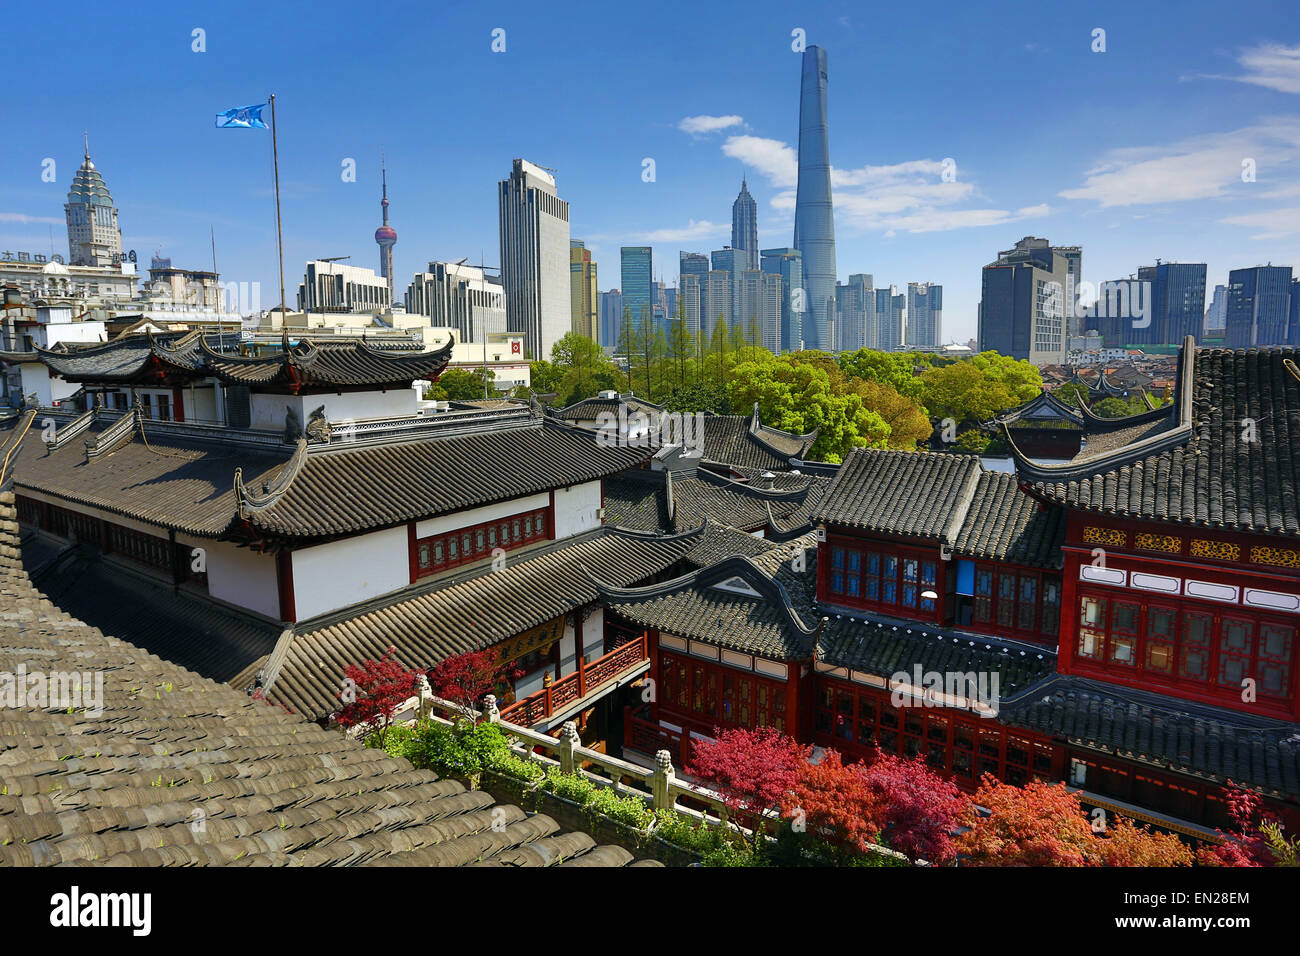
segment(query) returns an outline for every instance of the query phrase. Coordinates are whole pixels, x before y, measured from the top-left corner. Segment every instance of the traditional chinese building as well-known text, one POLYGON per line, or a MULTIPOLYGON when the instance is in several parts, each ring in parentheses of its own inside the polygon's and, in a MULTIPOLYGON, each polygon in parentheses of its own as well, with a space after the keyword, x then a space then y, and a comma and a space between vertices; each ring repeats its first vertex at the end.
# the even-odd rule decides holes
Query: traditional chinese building
POLYGON ((1300 554, 1292 432, 1300 428, 1300 384, 1292 350, 1196 350, 1190 341, 1183 350, 1173 404, 1116 421, 1083 418, 1083 451, 1064 465, 1031 460, 1006 430, 1018 468, 1015 476, 986 472, 974 456, 859 450, 850 455, 815 508, 816 553, 773 550, 639 588, 601 586, 607 608, 650 642, 654 693, 630 710, 625 725, 629 748, 674 747, 688 761, 691 736, 711 736, 715 727, 775 725, 801 739, 869 760, 880 750, 919 755, 968 790, 987 772, 1016 784, 1032 778, 1066 781, 1087 802, 1194 836, 1228 823, 1224 792, 1229 781, 1254 789, 1294 828, 1300 824, 1300 697, 1297 693, 1295 628, 1300 619, 1300 554))

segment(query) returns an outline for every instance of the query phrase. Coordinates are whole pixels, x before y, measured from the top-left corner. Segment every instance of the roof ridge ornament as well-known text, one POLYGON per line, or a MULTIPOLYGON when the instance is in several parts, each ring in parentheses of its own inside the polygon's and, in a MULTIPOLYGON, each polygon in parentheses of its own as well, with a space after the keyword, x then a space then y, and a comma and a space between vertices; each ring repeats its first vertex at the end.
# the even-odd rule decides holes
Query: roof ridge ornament
POLYGON ((301 472, 307 457, 307 439, 301 436, 297 441, 295 451, 274 479, 263 483, 260 492, 250 490, 243 480, 241 467, 236 467, 233 479, 233 487, 235 494, 238 514, 241 519, 247 519, 253 514, 271 508, 289 488, 301 472))

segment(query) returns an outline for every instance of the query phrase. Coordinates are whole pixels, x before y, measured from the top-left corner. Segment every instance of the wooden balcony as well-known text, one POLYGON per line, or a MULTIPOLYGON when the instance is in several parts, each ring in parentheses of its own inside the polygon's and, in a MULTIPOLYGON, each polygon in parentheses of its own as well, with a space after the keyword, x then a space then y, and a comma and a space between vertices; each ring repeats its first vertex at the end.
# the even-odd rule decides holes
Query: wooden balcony
POLYGON ((589 663, 581 663, 577 670, 560 678, 541 690, 517 701, 501 710, 501 720, 530 728, 568 718, 608 691, 633 678, 649 667, 646 636, 642 635, 589 663))

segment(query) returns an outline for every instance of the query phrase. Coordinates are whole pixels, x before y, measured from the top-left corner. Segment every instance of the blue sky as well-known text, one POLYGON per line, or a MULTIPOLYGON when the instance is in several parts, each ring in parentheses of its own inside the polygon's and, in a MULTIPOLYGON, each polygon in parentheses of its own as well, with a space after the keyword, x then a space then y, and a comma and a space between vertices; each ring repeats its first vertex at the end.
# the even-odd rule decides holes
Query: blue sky
POLYGON ((968 3, 485 4, 239 4, 198 12, 76 4, 58 8, 75 30, 52 32, 47 10, 31 4, 7 12, 10 101, 7 148, 0 153, 0 248, 42 252, 67 252, 62 204, 81 155, 83 128, 120 211, 125 244, 145 259, 159 248, 181 267, 210 268, 209 226, 215 227, 218 269, 227 280, 261 282, 264 308, 278 301, 269 132, 214 129, 214 113, 277 95, 287 291, 291 302, 307 258, 352 255, 351 263, 376 268, 380 149, 387 151, 399 287, 430 258, 498 263, 496 185, 517 155, 557 170, 560 194, 571 203, 573 235, 593 248, 602 290, 618 285, 618 246, 652 243, 657 272, 671 282, 679 249, 709 251, 729 242, 730 205, 747 171, 764 247, 791 244, 799 66, 790 33, 797 28, 829 52, 830 155, 835 166, 838 271, 873 273, 877 285, 927 280, 945 285, 944 337, 961 341, 974 334, 981 267, 1026 233, 1082 246, 1086 281, 1123 277, 1156 259, 1209 262, 1210 291, 1232 268, 1270 261, 1300 267, 1300 11, 1294 2, 1176 3, 968 3), (40 179, 45 157, 57 161, 55 183, 40 179), (493 29, 505 29, 505 53, 491 52, 493 29), (192 52, 194 28, 205 30, 206 52, 192 52), (357 161, 356 182, 340 178, 347 158, 357 161), (1091 51, 1096 28, 1105 30, 1105 53, 1091 51), (941 163, 956 163, 956 182, 942 181, 941 163), (655 182, 641 179, 646 157, 655 159, 655 182), (1242 182, 1245 159, 1254 160, 1255 182, 1242 182))

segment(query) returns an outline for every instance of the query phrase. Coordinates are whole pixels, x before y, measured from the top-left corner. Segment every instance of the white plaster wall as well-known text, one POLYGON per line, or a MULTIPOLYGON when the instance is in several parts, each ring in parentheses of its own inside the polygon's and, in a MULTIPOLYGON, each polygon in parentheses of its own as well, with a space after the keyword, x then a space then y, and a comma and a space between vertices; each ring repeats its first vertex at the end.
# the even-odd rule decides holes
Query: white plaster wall
POLYGON ((382 391, 370 391, 296 396, 254 392, 250 397, 252 428, 280 430, 284 427, 286 406, 293 407, 299 417, 300 426, 305 427, 312 412, 323 404, 325 417, 333 424, 345 419, 365 419, 412 416, 417 413, 417 397, 412 389, 403 387, 382 391))
POLYGON ((510 516, 516 514, 549 506, 549 494, 543 493, 513 499, 417 522, 416 527, 416 537, 421 538, 448 532, 510 516))
POLYGON ((292 557, 296 615, 300 621, 406 587, 410 580, 409 551, 406 526, 401 526, 294 551, 292 557))
POLYGON ((597 606, 590 615, 584 621, 583 627, 584 645, 584 653, 592 660, 603 655, 604 643, 604 628, 603 607, 597 606))
POLYGON ((558 489, 554 492, 555 504, 555 538, 561 539, 600 527, 602 523, 599 512, 602 500, 602 482, 597 480, 565 489, 558 489))
POLYGON ((178 534, 176 540, 187 547, 204 549, 210 596, 275 620, 280 620, 279 596, 275 556, 236 546, 233 542, 215 541, 178 534))
POLYGON ((567 675, 574 672, 577 668, 577 657, 575 653, 575 631, 571 619, 566 617, 564 629, 560 639, 560 661, 559 676, 567 675))

